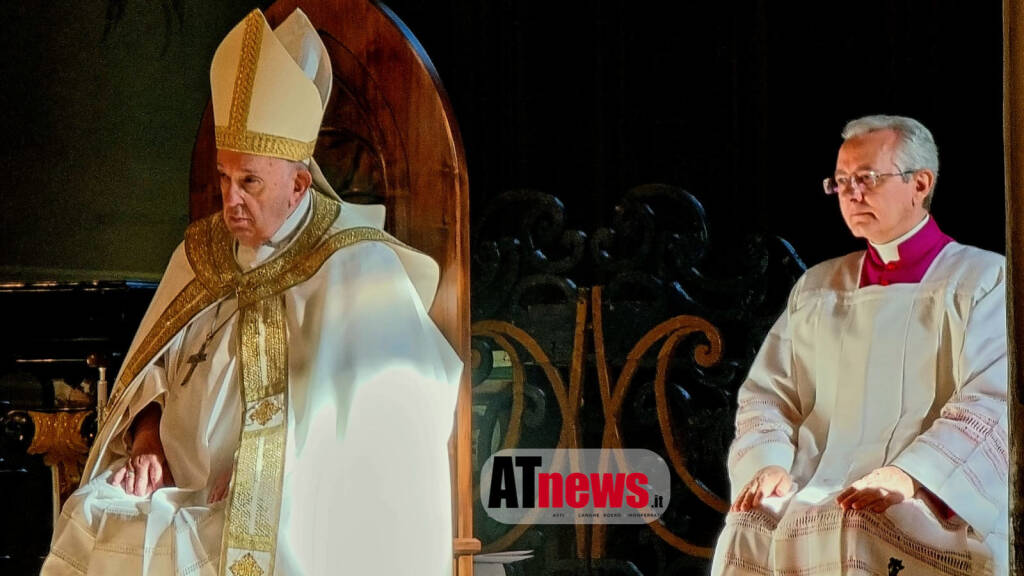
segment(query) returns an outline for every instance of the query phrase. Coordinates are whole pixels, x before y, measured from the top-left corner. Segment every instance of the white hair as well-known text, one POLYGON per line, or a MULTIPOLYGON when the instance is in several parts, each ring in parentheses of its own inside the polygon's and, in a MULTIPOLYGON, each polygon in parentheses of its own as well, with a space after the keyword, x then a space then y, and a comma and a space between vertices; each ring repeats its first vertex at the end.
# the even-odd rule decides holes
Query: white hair
POLYGON ((894 154, 893 160, 900 170, 914 170, 927 169, 934 173, 932 187, 923 203, 925 210, 930 208, 939 173, 939 160, 937 147, 930 131, 918 121, 908 117, 889 115, 871 115, 849 121, 843 129, 842 136, 844 140, 881 130, 893 130, 897 135, 898 144, 894 154))

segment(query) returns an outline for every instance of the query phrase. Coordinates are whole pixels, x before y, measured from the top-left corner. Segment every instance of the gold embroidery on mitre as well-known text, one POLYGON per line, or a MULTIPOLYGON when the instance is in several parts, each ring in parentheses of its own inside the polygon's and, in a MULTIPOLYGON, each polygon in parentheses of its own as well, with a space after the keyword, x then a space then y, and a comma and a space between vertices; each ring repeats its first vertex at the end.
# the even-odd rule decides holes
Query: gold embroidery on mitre
POLYGON ((263 576, 264 572, 255 559, 250 553, 247 553, 235 561, 230 568, 231 573, 235 576, 263 576))
POLYGON ((263 426, 265 426, 274 416, 282 411, 282 407, 277 404, 271 399, 265 399, 249 414, 249 420, 263 426))
POLYGON ((257 155, 278 157, 296 161, 300 161, 311 157, 315 148, 316 140, 305 142, 280 136, 244 130, 240 132, 233 131, 231 127, 216 126, 215 131, 216 148, 227 149, 238 152, 257 155))
POLYGON ((263 19, 259 11, 254 10, 246 17, 242 43, 232 96, 232 100, 229 117, 228 131, 240 133, 245 131, 247 119, 250 111, 253 90, 263 39, 263 19))

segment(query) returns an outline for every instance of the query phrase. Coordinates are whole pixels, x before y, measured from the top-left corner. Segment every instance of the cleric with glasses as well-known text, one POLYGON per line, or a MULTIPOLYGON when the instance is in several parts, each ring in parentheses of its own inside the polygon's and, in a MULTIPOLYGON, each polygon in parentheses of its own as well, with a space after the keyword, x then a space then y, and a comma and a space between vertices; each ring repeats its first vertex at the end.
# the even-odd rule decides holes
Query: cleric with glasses
POLYGON ((873 170, 867 170, 848 175, 842 174, 826 178, 823 183, 826 194, 831 195, 839 194, 843 190, 853 193, 854 189, 861 193, 874 189, 882 178, 898 176, 905 182, 909 181, 908 176, 914 173, 914 169, 887 173, 879 173, 873 170))
POLYGON ((929 212, 939 171, 938 152, 930 131, 914 119, 896 116, 868 116, 847 123, 833 175, 822 182, 826 193, 837 197, 842 216, 853 235, 866 240, 866 249, 813 266, 794 286, 787 306, 765 340, 738 395, 736 434, 728 460, 733 502, 717 546, 711 574, 829 573, 886 573, 897 564, 909 574, 1006 574, 1008 549, 1005 264, 1003 256, 958 243, 941 231, 929 212))

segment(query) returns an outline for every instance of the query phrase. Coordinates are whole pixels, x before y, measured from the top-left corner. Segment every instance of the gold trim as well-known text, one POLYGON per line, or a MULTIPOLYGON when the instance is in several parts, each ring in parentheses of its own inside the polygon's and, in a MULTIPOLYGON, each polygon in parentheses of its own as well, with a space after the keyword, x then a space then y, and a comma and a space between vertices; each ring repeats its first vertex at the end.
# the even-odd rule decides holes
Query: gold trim
POLYGON ((404 248, 409 248, 380 229, 368 227, 356 227, 339 231, 317 246, 311 254, 282 272, 259 283, 250 274, 244 275, 238 290, 239 306, 245 306, 253 302, 288 289, 306 280, 318 271, 327 259, 336 252, 344 248, 361 242, 374 241, 381 242, 404 248))
POLYGON ((219 291, 224 283, 234 283, 240 308, 299 284, 313 275, 334 252, 362 241, 379 241, 411 251, 418 252, 381 230, 370 227, 355 227, 335 231, 325 238, 341 212, 341 204, 319 192, 310 189, 312 217, 297 239, 278 256, 242 274, 234 260, 234 240, 219 214, 212 215, 197 224, 186 247, 190 262, 200 279, 214 291, 219 291))
POLYGON ((230 567, 230 571, 233 576, 263 576, 264 572, 255 559, 250 553, 246 553, 235 561, 230 567))
POLYGON ((248 117, 250 112, 253 88, 262 45, 265 21, 260 10, 252 10, 245 19, 242 43, 233 90, 227 130, 230 134, 241 134, 246 131, 248 117))
POLYGON ((254 285, 266 283, 311 255, 314 248, 321 242, 340 212, 341 204, 310 189, 312 216, 309 223, 300 232, 298 238, 278 256, 244 273, 239 268, 234 258, 235 240, 225 224, 220 213, 214 214, 190 226, 186 233, 186 253, 197 278, 212 291, 217 292, 223 285, 230 284, 239 291, 251 291, 254 285))
POLYGON ((81 433, 82 424, 87 416, 94 414, 92 410, 48 412, 29 411, 25 411, 32 420, 35 430, 30 446, 25 450, 29 454, 42 454, 44 463, 48 466, 53 466, 60 462, 76 462, 83 456, 88 453, 89 448, 81 433))
POLYGON ((64 503, 75 489, 81 480, 85 456, 89 453, 89 447, 81 432, 83 422, 90 415, 94 414, 94 410, 84 410, 49 412, 29 411, 25 412, 34 424, 35 430, 31 443, 27 450, 27 454, 41 454, 46 465, 51 468, 53 483, 54 508, 55 520, 64 503))
POLYGON ((212 293, 218 293, 227 286, 235 283, 241 272, 235 264, 232 252, 234 246, 232 237, 224 224, 222 215, 218 212, 195 222, 185 230, 185 254, 190 266, 195 274, 195 280, 203 285, 212 293), (224 259, 225 254, 231 259, 224 259))
POLYGON ((239 348, 242 362, 239 367, 243 393, 244 405, 251 405, 287 391, 287 343, 285 329, 285 307, 283 295, 277 295, 259 300, 250 306, 240 307, 239 330, 239 348))
MULTIPOLYGON (((277 532, 281 506, 287 424, 285 415, 277 424, 252 432, 244 430, 236 456, 234 476, 228 500, 221 566, 226 566, 228 549, 264 552, 269 554, 268 572, 273 574, 276 552, 277 532)), ((266 402, 278 395, 283 406, 276 407, 286 412, 288 379, 288 353, 284 295, 277 294, 240 309, 238 338, 240 353, 239 372, 243 405, 248 406, 266 402)))
POLYGON ((231 127, 215 126, 215 140, 217 149, 226 149, 248 154, 277 157, 295 161, 299 161, 312 157, 317 141, 316 139, 308 142, 276 135, 246 130, 240 132, 234 131, 231 127))
POLYGON ((283 408, 270 399, 265 399, 249 414, 248 419, 252 422, 264 427, 270 421, 279 413, 283 411, 283 408))
MULTIPOLYGON (((253 297, 259 286, 277 282, 280 276, 290 269, 300 265, 311 258, 317 258, 315 248, 322 243, 341 212, 341 204, 312 189, 306 193, 311 195, 311 218, 297 239, 278 256, 240 275, 237 280, 240 299, 239 306, 244 306, 241 297, 245 292, 248 303, 283 290, 294 284, 269 292, 263 290, 258 297, 253 297)), ((222 260, 228 261, 233 269, 238 270, 233 257, 234 241, 223 222, 219 224, 226 241, 219 245, 222 260)), ((319 266, 309 272, 309 275, 294 283, 308 279, 319 266)))
POLYGON ((224 284, 233 284, 239 299, 238 304, 241 308, 274 294, 279 293, 306 280, 313 275, 334 252, 362 241, 377 241, 415 252, 419 252, 381 230, 370 227, 355 227, 329 232, 341 212, 341 204, 321 193, 310 189, 312 217, 297 239, 278 256, 244 273, 239 270, 234 258, 234 240, 219 214, 212 215, 192 225, 186 232, 186 254, 200 281, 215 293, 230 292, 224 284))

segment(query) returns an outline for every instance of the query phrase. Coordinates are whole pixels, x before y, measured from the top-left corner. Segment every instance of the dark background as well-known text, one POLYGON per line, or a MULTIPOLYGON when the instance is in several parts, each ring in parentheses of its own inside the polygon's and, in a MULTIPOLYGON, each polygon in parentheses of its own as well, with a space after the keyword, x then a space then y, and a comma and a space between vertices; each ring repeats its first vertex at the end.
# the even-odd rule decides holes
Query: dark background
POLYGON ((834 199, 821 194, 820 179, 831 174, 844 122, 862 114, 883 113, 914 116, 932 130, 940 148, 941 172, 934 205, 935 218, 956 240, 1004 251, 1001 97, 1001 6, 997 1, 970 5, 904 0, 849 3, 728 2, 501 2, 394 2, 394 8, 419 36, 445 81, 461 124, 469 162, 473 211, 500 190, 537 187, 564 200, 571 223, 585 229, 609 222, 614 202, 630 187, 654 181, 683 187, 703 201, 712 225, 712 239, 721 241, 753 226, 788 239, 808 264, 861 247, 846 231, 834 199))
MULTIPOLYGON (((931 128, 939 145, 942 166, 933 214, 955 239, 1003 252, 1003 190, 1001 102, 1001 3, 964 4, 921 0, 869 1, 856 3, 702 2, 395 0, 389 5, 412 29, 433 59, 453 103, 467 152, 474 215, 502 190, 535 188, 563 199, 570 226, 588 230, 607 223, 617 200, 630 187, 655 182, 684 187, 705 203, 717 242, 754 227, 787 238, 809 264, 859 247, 845 229, 834 200, 820 195, 820 180, 831 172, 844 121, 870 112, 912 115, 931 128)), ((253 6, 244 2, 88 0, 71 4, 35 1, 12 5, 0 27, 0 105, 4 152, 0 159, 0 276, 11 279, 157 277, 186 225, 189 156, 208 91, 208 63, 221 36, 253 6)))

